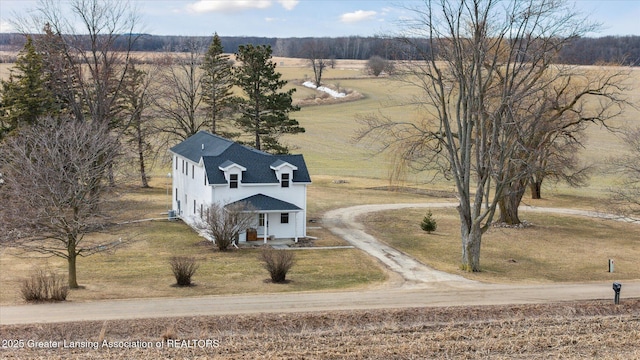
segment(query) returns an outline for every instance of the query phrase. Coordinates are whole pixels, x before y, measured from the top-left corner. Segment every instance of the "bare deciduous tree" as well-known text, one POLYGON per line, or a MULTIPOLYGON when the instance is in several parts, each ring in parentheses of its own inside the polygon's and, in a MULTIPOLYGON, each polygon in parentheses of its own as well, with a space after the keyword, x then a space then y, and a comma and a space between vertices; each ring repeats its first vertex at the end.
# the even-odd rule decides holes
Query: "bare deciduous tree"
POLYGON ((219 250, 224 251, 236 241, 241 233, 254 226, 256 221, 255 210, 248 205, 243 203, 235 203, 224 206, 218 203, 214 203, 204 209, 199 221, 196 223, 196 227, 207 234, 215 243, 219 250))
POLYGON ((625 155, 615 158, 609 160, 611 170, 619 177, 620 181, 611 191, 616 206, 615 210, 621 214, 636 216, 640 215, 640 128, 625 132, 623 139, 627 147, 627 152, 625 155))
POLYGON ((64 68, 64 73, 61 85, 75 117, 81 121, 87 116, 94 121, 108 124, 111 129, 121 127, 118 116, 120 96, 130 60, 130 55, 133 44, 141 32, 136 29, 139 21, 136 13, 125 0, 100 1, 96 0, 74 0, 68 3, 71 11, 67 14, 63 11, 61 2, 50 0, 40 0, 34 11, 32 19, 22 19, 20 26, 25 32, 33 31, 32 26, 39 30, 45 29, 48 35, 38 42, 39 50, 56 55, 55 61, 45 56, 45 61, 51 60, 52 71, 61 74, 64 68))
POLYGON ((116 245, 119 242, 98 243, 87 240, 84 235, 104 228, 110 223, 101 208, 110 190, 104 180, 109 166, 118 155, 118 145, 105 124, 93 122, 82 122, 75 120, 46 118, 35 125, 24 129, 17 135, 7 138, 0 150, 0 166, 5 181, 0 194, 3 204, 0 208, 0 239, 3 245, 51 256, 63 257, 68 263, 68 279, 70 288, 77 288, 76 263, 77 256, 88 256, 116 245))
MULTIPOLYGON (((126 0, 101 1, 97 0, 73 0, 65 3, 53 0, 40 0, 31 13, 31 17, 17 20, 19 28, 25 33, 45 32, 44 36, 37 38, 37 49, 45 54, 44 60, 52 81, 54 94, 64 100, 67 110, 78 120, 83 121, 87 120, 105 124, 116 134, 118 139, 128 124, 124 123, 121 114, 122 91, 131 59, 130 55, 134 44, 142 32, 137 28, 139 21, 137 13, 126 0), (67 5, 70 11, 65 12, 67 5)), ((115 186, 114 165, 110 164, 108 175, 109 183, 115 186)))
POLYGON ((152 123, 149 109, 153 101, 155 95, 152 88, 152 81, 158 70, 152 68, 146 71, 140 70, 132 63, 125 82, 122 92, 123 101, 122 108, 122 114, 128 124, 124 133, 127 144, 135 150, 141 183, 141 187, 148 188, 147 169, 149 161, 149 155, 153 153, 153 145, 151 141, 152 136, 158 132, 152 123))
POLYGON ((316 87, 320 87, 323 73, 325 69, 329 64, 328 57, 328 46, 324 41, 316 39, 305 41, 302 49, 303 55, 308 61, 314 73, 314 82, 316 87))
POLYGON ((458 210, 461 226, 462 268, 467 271, 480 271, 480 252, 482 235, 490 226, 503 191, 512 179, 523 175, 512 170, 519 146, 517 134, 520 130, 513 112, 525 100, 547 84, 540 77, 552 68, 554 57, 564 44, 591 29, 589 23, 561 2, 536 0, 498 2, 487 0, 463 1, 436 0, 425 2, 424 6, 412 9, 416 19, 406 21, 408 33, 403 40, 405 47, 420 55, 425 61, 411 63, 397 69, 403 80, 419 88, 422 95, 414 101, 423 110, 424 120, 420 122, 398 121, 376 117, 365 118, 365 128, 360 137, 377 133, 382 145, 390 147, 396 145, 403 163, 410 163, 417 160, 430 166, 433 162, 454 181, 459 202, 458 210), (415 40, 428 38, 428 44, 415 40))
POLYGON ((204 72, 199 69, 203 56, 203 46, 197 40, 187 40, 184 44, 187 55, 179 54, 172 57, 170 61, 166 62, 159 78, 159 94, 155 102, 159 117, 163 120, 160 130, 170 136, 174 140, 185 140, 207 126, 203 110, 202 88, 204 72))
POLYGON ((589 123, 596 123, 605 127, 610 119, 620 114, 626 102, 622 93, 629 72, 618 67, 613 66, 587 70, 573 66, 557 65, 541 74, 539 82, 545 85, 531 89, 531 94, 522 99, 508 113, 512 123, 517 127, 514 152, 509 160, 512 164, 503 195, 499 201, 500 221, 509 224, 520 224, 518 209, 527 186, 532 189, 532 197, 537 198, 541 196, 542 182, 546 179, 565 182, 572 186, 580 186, 585 184, 588 177, 589 166, 580 164, 578 155, 584 131, 589 123))

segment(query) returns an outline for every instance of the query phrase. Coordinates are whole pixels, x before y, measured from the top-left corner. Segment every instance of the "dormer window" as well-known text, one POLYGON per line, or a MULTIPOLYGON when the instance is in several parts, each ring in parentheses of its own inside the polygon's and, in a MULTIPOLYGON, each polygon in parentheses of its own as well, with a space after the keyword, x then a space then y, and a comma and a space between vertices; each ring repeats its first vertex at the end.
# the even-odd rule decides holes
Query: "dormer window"
POLYGON ((229 184, 230 188, 238 188, 238 174, 230 174, 229 180, 229 184))
POLYGON ((285 173, 281 175, 281 187, 286 188, 288 188, 290 183, 290 175, 287 173, 285 173))

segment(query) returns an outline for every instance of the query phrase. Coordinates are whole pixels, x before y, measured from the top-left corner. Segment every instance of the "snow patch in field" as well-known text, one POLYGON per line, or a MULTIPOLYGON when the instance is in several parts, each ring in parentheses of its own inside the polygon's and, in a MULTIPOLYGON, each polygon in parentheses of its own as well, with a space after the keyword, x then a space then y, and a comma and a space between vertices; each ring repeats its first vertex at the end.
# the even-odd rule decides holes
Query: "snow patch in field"
POLYGON ((323 86, 317 87, 316 87, 314 83, 309 81, 305 81, 302 85, 306 87, 311 88, 327 93, 333 97, 336 98, 346 97, 346 93, 340 93, 336 91, 329 88, 323 86))

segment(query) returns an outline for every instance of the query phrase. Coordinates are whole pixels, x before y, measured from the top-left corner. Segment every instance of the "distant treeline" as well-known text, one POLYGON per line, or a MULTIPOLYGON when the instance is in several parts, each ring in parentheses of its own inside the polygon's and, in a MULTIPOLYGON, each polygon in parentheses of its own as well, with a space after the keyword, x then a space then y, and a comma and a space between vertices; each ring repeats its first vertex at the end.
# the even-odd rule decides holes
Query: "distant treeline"
MULTIPOLYGON (((293 57, 304 58, 308 57, 310 46, 322 49, 327 58, 336 59, 347 59, 366 60, 375 55, 391 60, 407 60, 416 58, 417 54, 404 51, 407 47, 403 47, 401 43, 395 39, 382 37, 362 37, 358 36, 327 38, 281 38, 251 37, 221 37, 223 47, 225 52, 232 53, 236 52, 239 46, 244 44, 269 45, 273 48, 273 56, 282 57, 293 57)), ((621 62, 625 65, 640 66, 640 36, 609 36, 596 38, 577 38, 571 45, 564 48, 559 55, 558 62, 563 63, 586 65, 621 62)), ((185 44, 189 41, 198 41, 206 48, 213 37, 195 37, 160 35, 137 34, 133 51, 164 52, 176 52, 187 51, 185 44)), ((25 44, 25 37, 21 34, 0 34, 0 50, 18 51, 25 44)), ((129 40, 128 36, 121 37, 122 47, 129 40)), ((428 47, 428 42, 424 39, 424 47, 428 47)))

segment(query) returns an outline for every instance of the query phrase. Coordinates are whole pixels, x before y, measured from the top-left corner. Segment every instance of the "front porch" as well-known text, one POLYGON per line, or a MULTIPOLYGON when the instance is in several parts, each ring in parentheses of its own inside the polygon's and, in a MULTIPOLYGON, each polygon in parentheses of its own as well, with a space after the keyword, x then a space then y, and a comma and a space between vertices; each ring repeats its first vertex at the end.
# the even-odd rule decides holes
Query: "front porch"
POLYGON ((291 239, 297 243, 300 237, 306 236, 306 227, 304 210, 293 204, 262 194, 257 194, 235 202, 231 204, 243 203, 247 209, 246 211, 256 214, 254 226, 239 235, 238 244, 257 242, 260 241, 264 244, 271 243, 280 239, 291 239))

